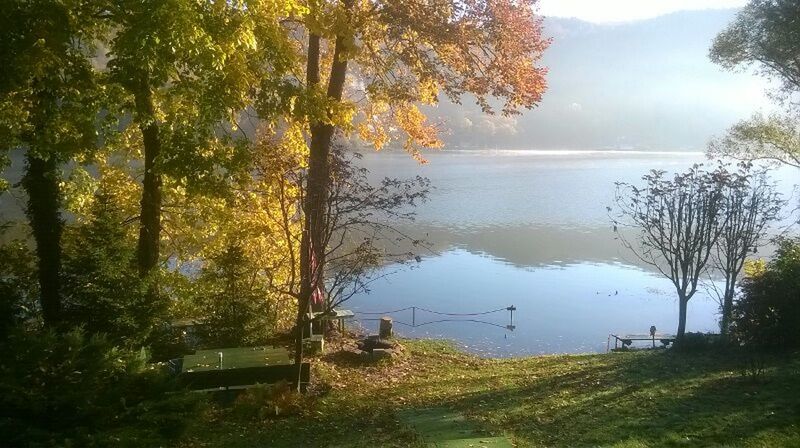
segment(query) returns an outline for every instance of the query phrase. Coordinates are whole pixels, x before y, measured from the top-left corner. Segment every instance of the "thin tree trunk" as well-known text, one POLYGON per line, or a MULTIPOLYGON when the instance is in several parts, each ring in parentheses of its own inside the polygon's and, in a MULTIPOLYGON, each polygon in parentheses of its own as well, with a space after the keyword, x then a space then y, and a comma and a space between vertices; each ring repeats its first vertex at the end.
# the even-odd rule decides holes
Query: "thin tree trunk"
POLYGON ((58 165, 54 157, 43 159, 35 156, 29 151, 26 156, 27 167, 22 184, 28 196, 27 213, 36 245, 36 250, 38 261, 38 277, 40 289, 40 302, 45 326, 55 327, 61 316, 60 278, 61 274, 61 238, 63 230, 63 222, 60 212, 60 195, 58 165))
POLYGON ((679 297, 679 322, 676 337, 677 342, 681 342, 684 338, 686 325, 687 311, 688 300, 683 297, 679 297))
POLYGON ((721 312, 721 316, 720 327, 721 336, 725 339, 728 337, 731 323, 732 321, 732 313, 733 303, 734 289, 726 289, 724 293, 723 304, 721 312))
MULTIPOLYGON (((157 266, 159 255, 161 224, 161 191, 162 181, 157 165, 161 150, 161 143, 158 125, 155 119, 152 93, 148 84, 144 81, 135 94, 136 109, 139 116, 139 126, 143 136, 144 156, 144 175, 141 202, 139 238, 137 248, 137 259, 140 278, 144 278, 150 275, 157 266)), ((154 282, 151 286, 151 294, 156 293, 157 287, 154 282)))

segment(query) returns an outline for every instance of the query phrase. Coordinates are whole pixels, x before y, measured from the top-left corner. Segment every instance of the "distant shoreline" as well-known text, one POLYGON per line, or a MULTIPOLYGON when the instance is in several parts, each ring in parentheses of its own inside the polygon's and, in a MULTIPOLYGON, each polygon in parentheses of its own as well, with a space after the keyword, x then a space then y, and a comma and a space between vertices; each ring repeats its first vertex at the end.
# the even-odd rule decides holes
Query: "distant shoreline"
POLYGON ((541 149, 453 149, 442 149, 438 152, 453 153, 461 152, 476 153, 484 153, 510 155, 647 155, 670 156, 703 156, 706 154, 701 151, 684 151, 676 150, 672 151, 640 150, 602 149, 588 149, 584 150, 568 149, 549 150, 541 149))
MULTIPOLYGON (((423 156, 439 154, 497 155, 520 156, 562 156, 585 155, 620 155, 643 156, 683 156, 704 157, 706 152, 700 151, 676 150, 644 150, 622 149, 518 149, 468 148, 446 148, 442 149, 423 150, 423 156)), ((377 151, 370 148, 355 148, 352 150, 363 154, 374 153, 407 154, 405 150, 397 148, 387 148, 377 151)))

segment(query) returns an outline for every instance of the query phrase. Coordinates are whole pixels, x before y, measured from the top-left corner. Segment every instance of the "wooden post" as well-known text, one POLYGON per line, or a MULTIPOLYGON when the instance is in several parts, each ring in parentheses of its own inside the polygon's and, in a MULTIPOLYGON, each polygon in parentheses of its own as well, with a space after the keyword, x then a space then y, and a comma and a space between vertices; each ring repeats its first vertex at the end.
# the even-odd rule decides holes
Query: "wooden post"
POLYGON ((391 338, 393 334, 392 330, 393 322, 391 317, 384 316, 380 319, 379 330, 379 337, 382 339, 391 338))

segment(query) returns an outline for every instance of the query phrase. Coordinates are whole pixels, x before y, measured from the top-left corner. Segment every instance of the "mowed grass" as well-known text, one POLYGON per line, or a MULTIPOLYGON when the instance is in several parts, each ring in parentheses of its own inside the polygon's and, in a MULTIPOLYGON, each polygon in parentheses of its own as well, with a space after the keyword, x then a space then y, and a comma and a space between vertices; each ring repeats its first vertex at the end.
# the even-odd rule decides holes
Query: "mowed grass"
POLYGON ((314 362, 314 386, 301 414, 282 418, 242 417, 235 406, 216 406, 199 422, 184 446, 242 447, 257 446, 282 447, 394 447, 423 446, 418 436, 398 420, 398 413, 432 407, 447 407, 465 416, 467 421, 493 435, 505 435, 517 446, 601 446, 626 447, 673 446, 800 446, 800 354, 769 357, 763 375, 756 379, 742 374, 748 357, 717 352, 691 354, 668 351, 644 351, 603 355, 549 356, 507 359, 482 359, 459 352, 446 343, 431 341, 403 341, 404 353, 399 359, 374 365, 362 362, 352 353, 340 352, 322 356, 314 362))

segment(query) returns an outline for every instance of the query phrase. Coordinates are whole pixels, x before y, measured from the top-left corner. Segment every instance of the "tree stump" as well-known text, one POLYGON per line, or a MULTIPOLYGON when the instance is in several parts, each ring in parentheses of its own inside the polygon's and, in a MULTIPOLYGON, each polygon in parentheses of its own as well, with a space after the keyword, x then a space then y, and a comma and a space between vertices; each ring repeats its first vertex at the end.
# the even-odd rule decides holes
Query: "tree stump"
POLYGON ((393 334, 392 328, 393 326, 393 322, 391 317, 383 317, 380 319, 379 330, 379 337, 382 339, 391 338, 393 334))

